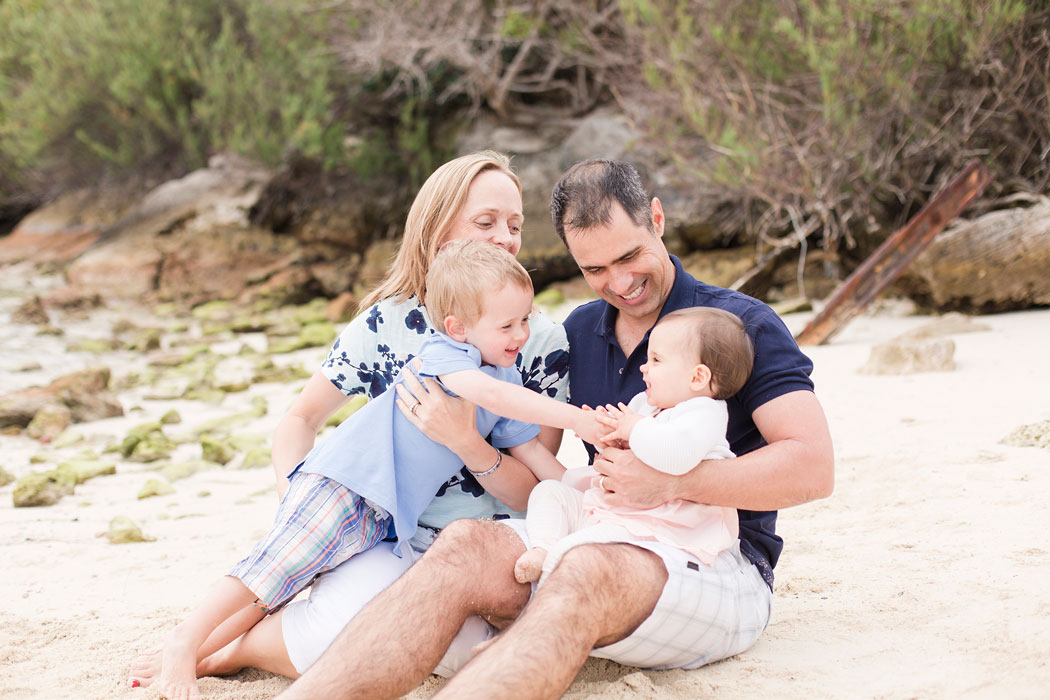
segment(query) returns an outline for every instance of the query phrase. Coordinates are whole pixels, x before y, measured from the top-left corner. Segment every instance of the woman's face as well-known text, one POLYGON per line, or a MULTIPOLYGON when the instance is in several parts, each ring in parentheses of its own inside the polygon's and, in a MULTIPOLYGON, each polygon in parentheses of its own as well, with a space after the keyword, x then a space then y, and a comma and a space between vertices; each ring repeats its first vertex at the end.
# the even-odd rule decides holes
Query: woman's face
POLYGON ((523 218, 521 197, 515 184, 506 174, 496 170, 488 170, 477 176, 469 187, 467 198, 462 207, 455 217, 449 231, 442 242, 464 239, 487 241, 499 246, 516 255, 520 249, 523 218))

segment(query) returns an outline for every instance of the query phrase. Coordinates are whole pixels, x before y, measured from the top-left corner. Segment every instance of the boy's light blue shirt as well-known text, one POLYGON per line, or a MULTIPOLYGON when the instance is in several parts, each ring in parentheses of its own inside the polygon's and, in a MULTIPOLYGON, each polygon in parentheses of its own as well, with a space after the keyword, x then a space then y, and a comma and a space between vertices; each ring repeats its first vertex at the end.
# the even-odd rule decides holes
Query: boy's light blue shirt
MULTIPOLYGON (((391 514, 398 542, 394 550, 401 555, 416 530, 417 521, 440 487, 463 466, 462 460, 446 447, 429 439, 403 416, 396 405, 396 391, 390 387, 341 424, 333 433, 311 451, 296 470, 323 475, 342 484, 359 495, 391 514)), ((479 351, 472 345, 458 342, 440 333, 435 333, 424 342, 417 357, 423 362, 417 375, 433 377, 465 370, 479 370, 497 379, 521 386, 521 375, 517 368, 482 365, 479 351)), ((540 434, 537 426, 496 415, 478 406, 476 418, 478 432, 498 448, 510 448, 524 443, 540 434)))

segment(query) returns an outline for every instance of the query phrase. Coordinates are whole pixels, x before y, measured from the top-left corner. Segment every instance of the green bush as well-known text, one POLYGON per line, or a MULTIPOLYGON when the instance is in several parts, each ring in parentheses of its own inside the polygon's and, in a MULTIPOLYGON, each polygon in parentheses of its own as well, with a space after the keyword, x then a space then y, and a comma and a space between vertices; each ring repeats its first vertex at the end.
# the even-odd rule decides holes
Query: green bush
POLYGON ((0 152, 22 168, 63 165, 82 168, 100 162, 130 167, 155 158, 191 166, 202 164, 212 152, 226 149, 270 163, 277 163, 291 147, 318 158, 338 158, 343 136, 332 125, 334 99, 330 87, 338 62, 318 39, 324 13, 304 13, 289 4, 259 0, 151 2, 128 0, 5 0, 0 3, 0 152))

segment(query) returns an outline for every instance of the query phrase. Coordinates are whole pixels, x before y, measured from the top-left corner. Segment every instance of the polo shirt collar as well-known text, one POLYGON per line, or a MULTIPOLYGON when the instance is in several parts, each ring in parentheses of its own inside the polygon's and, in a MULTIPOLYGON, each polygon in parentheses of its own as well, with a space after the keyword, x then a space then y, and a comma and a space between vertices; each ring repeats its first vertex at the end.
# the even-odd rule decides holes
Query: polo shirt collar
MULTIPOLYGON (((692 306, 695 280, 685 272, 681 262, 675 255, 668 255, 675 268, 675 275, 671 290, 658 316, 658 320, 671 311, 692 306)), ((603 309, 595 329, 595 334, 609 341, 615 337, 615 323, 618 309, 602 299, 603 309)))

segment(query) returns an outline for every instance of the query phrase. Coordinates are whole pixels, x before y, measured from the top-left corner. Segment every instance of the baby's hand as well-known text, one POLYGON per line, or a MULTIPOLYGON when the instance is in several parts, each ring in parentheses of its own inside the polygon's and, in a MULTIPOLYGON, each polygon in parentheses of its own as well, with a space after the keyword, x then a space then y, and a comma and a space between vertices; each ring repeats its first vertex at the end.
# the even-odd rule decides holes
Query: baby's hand
POLYGON ((625 443, 629 441, 630 435, 638 421, 643 417, 630 410, 622 401, 618 406, 607 405, 597 412, 598 421, 610 430, 600 439, 606 444, 612 444, 618 441, 625 443))

